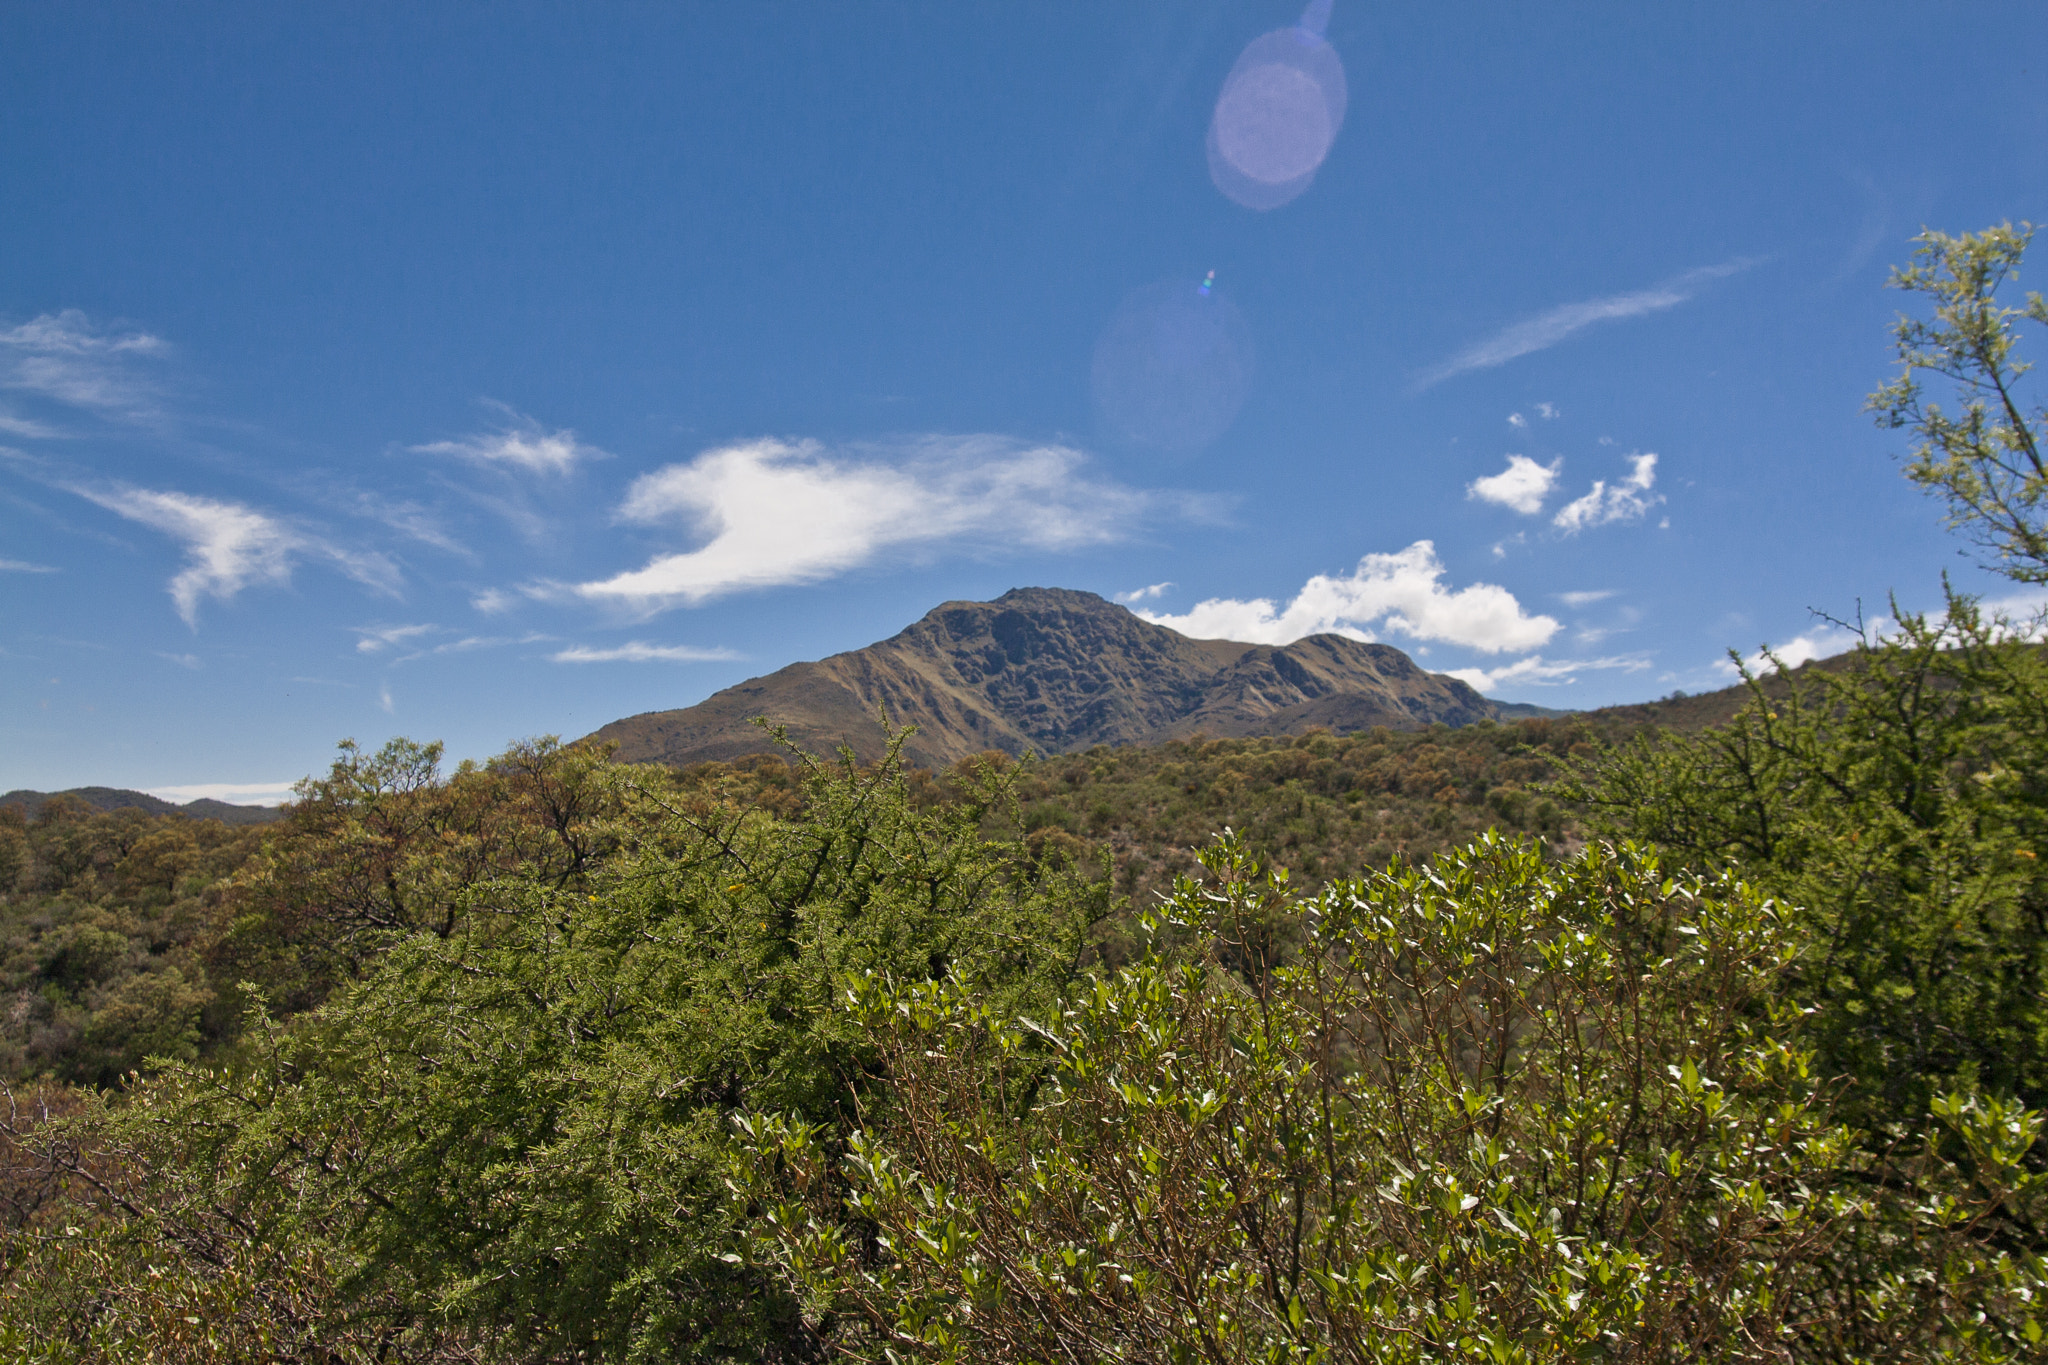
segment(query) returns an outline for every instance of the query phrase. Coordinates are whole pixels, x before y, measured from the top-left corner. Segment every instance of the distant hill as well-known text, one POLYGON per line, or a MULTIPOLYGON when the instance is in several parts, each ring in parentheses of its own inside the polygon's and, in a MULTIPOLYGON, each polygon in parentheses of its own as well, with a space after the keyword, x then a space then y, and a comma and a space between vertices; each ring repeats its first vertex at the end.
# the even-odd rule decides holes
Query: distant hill
POLYGON ((1319 726, 1341 734, 1381 726, 1402 730, 1562 713, 1490 701, 1461 680, 1424 671, 1399 649, 1328 634, 1312 636, 1284 647, 1188 638, 1089 592, 1022 587, 992 602, 948 601, 893 638, 816 662, 799 663, 727 689, 692 707, 641 714, 605 725, 586 741, 618 743, 620 759, 681 765, 771 750, 751 718, 764 715, 787 726, 793 740, 817 753, 847 742, 865 760, 880 754, 879 706, 895 721, 919 727, 905 752, 913 765, 937 768, 986 750, 1059 754, 1105 745, 1148 744, 1202 733, 1214 737, 1299 734, 1319 726))
POLYGON ((181 805, 139 791, 101 787, 81 787, 54 793, 17 789, 0 796, 0 809, 18 807, 31 818, 53 797, 69 798, 97 810, 139 809, 151 814, 180 814, 203 819, 215 819, 231 826, 264 823, 281 818, 282 808, 231 804, 204 797, 181 805))

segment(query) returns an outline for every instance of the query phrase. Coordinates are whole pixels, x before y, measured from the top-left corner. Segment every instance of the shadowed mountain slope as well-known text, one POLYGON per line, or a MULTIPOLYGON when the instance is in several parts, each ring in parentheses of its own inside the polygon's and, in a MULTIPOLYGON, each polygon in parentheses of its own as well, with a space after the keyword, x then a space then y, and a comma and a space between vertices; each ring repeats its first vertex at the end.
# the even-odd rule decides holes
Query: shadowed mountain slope
POLYGON ((918 729, 905 748, 912 764, 939 768, 982 751, 1065 753, 1102 745, 1149 743, 1201 732, 1215 737, 1296 734, 1320 726, 1342 734, 1375 726, 1410 730, 1436 723, 1460 726, 1539 710, 1495 704, 1458 679, 1425 672, 1400 650, 1332 635, 1313 636, 1283 647, 1191 638, 1149 622, 1091 592, 1023 587, 990 602, 946 602, 892 639, 741 683, 688 708, 647 713, 610 723, 587 739, 618 742, 620 759, 678 765, 771 750, 752 718, 760 715, 787 726, 793 740, 817 753, 847 742, 865 760, 880 754, 877 708, 918 729))

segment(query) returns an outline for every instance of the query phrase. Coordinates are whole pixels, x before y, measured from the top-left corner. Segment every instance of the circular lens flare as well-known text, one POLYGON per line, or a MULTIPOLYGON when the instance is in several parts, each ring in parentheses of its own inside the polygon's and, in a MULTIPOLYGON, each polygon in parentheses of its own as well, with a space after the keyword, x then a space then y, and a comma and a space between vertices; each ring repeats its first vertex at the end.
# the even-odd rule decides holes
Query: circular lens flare
POLYGON ((1224 82, 1209 126, 1208 149, 1212 180, 1225 195, 1248 207, 1263 210, 1278 207, 1305 191, 1328 154, 1347 110, 1348 90, 1342 63, 1320 33, 1329 5, 1311 4, 1302 24, 1263 35, 1246 47, 1224 82))
POLYGON ((1104 423, 1118 437, 1140 447, 1167 454, 1189 454, 1210 444, 1232 424, 1248 394, 1255 361, 1249 332, 1238 309, 1216 289, 1213 270, 1201 281, 1168 281, 1135 290, 1123 300, 1097 344, 1092 367, 1093 388, 1104 423))
POLYGON ((1219 150, 1232 167, 1262 184, 1280 185, 1313 173, 1325 158, 1334 134, 1320 86, 1299 69, 1278 63, 1265 63, 1245 72, 1226 87, 1214 113, 1219 150))

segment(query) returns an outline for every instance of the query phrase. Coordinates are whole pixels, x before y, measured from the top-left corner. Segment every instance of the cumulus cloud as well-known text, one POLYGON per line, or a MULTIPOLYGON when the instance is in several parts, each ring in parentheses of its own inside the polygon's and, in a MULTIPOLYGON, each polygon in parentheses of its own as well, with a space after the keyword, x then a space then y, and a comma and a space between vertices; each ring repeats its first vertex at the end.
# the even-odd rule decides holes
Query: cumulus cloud
POLYGON ((412 452, 452 456, 485 467, 512 468, 535 474, 567 474, 582 460, 606 457, 606 452, 579 440, 572 429, 548 431, 535 419, 505 405, 489 404, 503 415, 505 420, 497 429, 459 439, 410 446, 412 452))
POLYGON ((1544 466, 1521 454, 1509 454, 1507 468, 1500 473, 1475 479, 1467 488, 1467 496, 1500 505, 1523 515, 1533 515, 1540 511, 1543 502, 1555 485, 1562 465, 1561 457, 1544 466))
POLYGON ((77 309, 47 314, 11 328, 0 328, 0 387, 32 393, 75 407, 118 415, 139 416, 153 404, 155 387, 135 371, 134 361, 164 355, 170 347, 162 339, 143 332, 124 332, 101 327, 77 309))
POLYGON ((1507 420, 1508 424, 1518 429, 1525 429, 1529 426, 1527 418, 1519 412, 1509 414, 1507 420))
POLYGON ((1165 581, 1130 591, 1116 594, 1115 601, 1128 604, 1146 600, 1154 600, 1164 595, 1167 590, 1175 586, 1171 581, 1165 581))
POLYGON ((1690 300, 1704 283, 1736 274, 1755 264, 1754 260, 1742 259, 1689 271, 1648 289, 1559 306, 1535 317, 1516 323, 1469 347, 1418 376, 1415 387, 1423 389, 1465 372, 1498 366, 1516 358, 1553 346, 1593 324, 1636 317, 1673 308, 1690 300))
POLYGON ((1547 660, 1538 653, 1493 669, 1467 668, 1446 670, 1448 676, 1459 678, 1483 693, 1514 685, 1553 685, 1574 683, 1581 672, 1599 670, 1641 671, 1651 667, 1648 657, 1639 655, 1620 656, 1583 660, 1547 660))
POLYGON ((1553 420, 1559 416, 1559 409, 1552 403, 1545 401, 1534 405, 1539 416, 1546 420, 1553 420))
MULTIPOLYGON (((1857 646, 1862 638, 1854 631, 1831 621, 1805 631, 1778 645, 1767 645, 1744 657, 1741 664, 1753 675, 1761 676, 1776 672, 1781 664, 1788 669, 1795 669, 1808 662, 1841 654, 1857 646)), ((1895 624, 1888 619, 1880 616, 1866 625, 1870 640, 1879 640, 1892 633, 1895 624)), ((1733 659, 1724 657, 1714 663, 1715 672, 1732 679, 1739 676, 1740 670, 1733 659)))
POLYGON ((1618 521, 1639 519, 1652 507, 1664 501, 1661 495, 1652 495, 1658 456, 1652 452, 1630 455, 1632 471, 1627 478, 1610 487, 1604 481, 1596 480, 1588 493, 1558 509, 1552 524, 1567 534, 1575 534, 1584 529, 1618 521))
POLYGON ((396 592, 397 570, 381 555, 348 552, 246 505, 177 492, 120 487, 110 490, 77 488, 73 491, 128 519, 148 526, 185 543, 188 564, 170 581, 169 590, 181 618, 196 628, 199 602, 207 596, 226 602, 251 584, 287 585, 295 560, 310 557, 329 561, 353 579, 382 592, 396 592))
POLYGON ((1367 628, 1374 626, 1416 639, 1452 643, 1491 653, 1535 649, 1548 642, 1561 626, 1551 616, 1527 614, 1507 588, 1481 583, 1453 591, 1441 582, 1446 571, 1429 540, 1421 540, 1396 553, 1365 555, 1350 576, 1315 575, 1284 607, 1269 599, 1208 599, 1181 616, 1140 612, 1144 618, 1196 638, 1216 638, 1283 645, 1316 633, 1337 633, 1363 640, 1373 639, 1367 628))
POLYGON ((735 660, 741 656, 731 650, 721 647, 666 646, 633 641, 620 646, 602 649, 580 646, 567 648, 549 656, 556 663, 659 662, 680 663, 735 660))
POLYGON ((644 613, 695 603, 738 590, 818 581, 895 553, 931 552, 945 545, 1070 550, 1124 540, 1145 518, 1165 510, 1198 515, 1203 507, 1195 499, 1140 490, 1083 475, 1083 454, 1058 445, 1035 446, 996 436, 928 437, 890 450, 863 448, 837 454, 814 442, 754 441, 715 449, 635 479, 617 515, 623 523, 684 526, 704 542, 695 550, 659 555, 642 568, 569 588, 576 596, 644 613))

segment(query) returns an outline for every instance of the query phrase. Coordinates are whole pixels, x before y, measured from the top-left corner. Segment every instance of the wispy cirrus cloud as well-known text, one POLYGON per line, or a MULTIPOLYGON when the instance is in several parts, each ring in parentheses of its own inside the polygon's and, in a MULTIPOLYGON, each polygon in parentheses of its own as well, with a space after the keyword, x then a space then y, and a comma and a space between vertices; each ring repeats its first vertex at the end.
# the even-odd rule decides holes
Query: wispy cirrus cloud
POLYGON ((184 543, 187 565, 170 581, 169 591, 180 617, 196 629, 199 604, 206 597, 226 602, 251 585, 288 585, 295 561, 310 558, 328 561, 351 578, 379 592, 396 593, 398 570, 383 555, 347 551, 291 524, 242 504, 177 492, 118 486, 111 488, 72 487, 72 491, 125 518, 147 526, 184 543))
MULTIPOLYGON (((138 418, 154 412, 158 397, 158 386, 137 368, 136 361, 162 357, 170 351, 167 341, 148 333, 100 326, 80 310, 65 310, 0 330, 0 388, 35 394, 69 406, 112 416, 138 418)), ((44 431, 16 432, 21 435, 55 434, 44 431)))
POLYGON ((1271 599, 1208 599, 1181 615, 1139 612, 1143 618, 1193 637, 1284 644, 1318 633, 1336 633, 1371 641, 1373 627, 1416 639, 1451 643, 1490 653, 1535 649, 1547 643, 1561 627, 1556 618, 1526 613, 1509 589, 1480 582, 1454 591, 1442 582, 1446 571, 1430 540, 1421 540, 1398 552, 1367 554, 1349 576, 1316 575, 1284 606, 1271 599))
POLYGON ((636 479, 617 515, 621 522, 650 526, 679 525, 704 540, 699 549, 658 555, 642 568, 561 589, 568 594, 643 614, 702 602, 734 591, 820 581, 891 555, 933 553, 945 548, 984 552, 996 546, 1058 551, 1110 544, 1127 538, 1152 517, 1214 515, 1210 504, 1189 495, 1138 489, 1086 475, 1083 453, 1060 445, 1033 445, 997 435, 923 437, 893 445, 830 450, 818 442, 753 441, 714 449, 636 479))
POLYGON ((55 573, 59 571, 56 567, 37 564, 31 562, 8 559, 0 559, 0 572, 10 572, 40 574, 55 573))
POLYGON ((1604 481, 1596 480, 1588 493, 1560 508, 1551 523, 1568 536, 1589 528, 1614 522, 1640 519, 1654 506, 1664 501, 1662 495, 1653 495, 1658 457, 1655 453, 1637 453, 1629 456, 1631 471, 1628 477, 1610 486, 1604 481))
POLYGON ((607 648, 572 646, 549 656, 555 663, 657 662, 686 663, 736 660, 742 656, 727 648, 651 644, 640 641, 631 641, 623 645, 607 648))
POLYGON ((572 429, 547 430, 539 421, 499 402, 485 404, 500 413, 504 421, 495 429, 454 440, 413 445, 407 448, 416 453, 447 455, 479 466, 521 470, 526 473, 564 475, 589 458, 608 458, 607 452, 580 440, 572 429))
POLYGON ((1126 592, 1115 593, 1115 600, 1121 603, 1130 604, 1141 601, 1158 599, 1176 584, 1170 581, 1164 581, 1126 592))
POLYGON ((1521 356, 1546 349, 1595 324, 1627 319, 1664 311, 1691 300, 1706 283, 1743 272, 1759 262, 1754 258, 1740 258, 1721 264, 1693 269, 1647 289, 1562 305, 1509 326, 1417 375, 1412 386, 1419 391, 1466 372, 1499 366, 1521 356))
POLYGON ((1467 497, 1493 503, 1524 515, 1535 515, 1557 482, 1562 466, 1561 456, 1545 466, 1521 454, 1509 454, 1507 468, 1500 473, 1475 479, 1467 488, 1467 497))
POLYGON ((398 647, 408 646, 411 641, 440 632, 443 628, 430 623, 396 625, 375 625, 348 628, 358 636, 357 647, 359 652, 376 654, 398 647))
POLYGON ((20 439, 53 439, 65 435, 62 431, 45 423, 22 417, 8 409, 0 408, 0 432, 20 439))
POLYGON ((399 651, 390 663, 401 664, 433 655, 457 654, 546 641, 556 638, 532 632, 521 635, 464 635, 428 644, 432 637, 456 634, 452 629, 434 623, 410 623, 395 625, 382 624, 348 627, 358 637, 357 648, 359 652, 376 655, 399 651))

